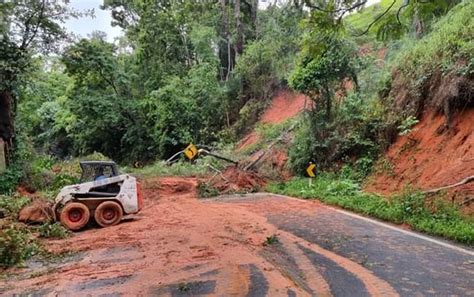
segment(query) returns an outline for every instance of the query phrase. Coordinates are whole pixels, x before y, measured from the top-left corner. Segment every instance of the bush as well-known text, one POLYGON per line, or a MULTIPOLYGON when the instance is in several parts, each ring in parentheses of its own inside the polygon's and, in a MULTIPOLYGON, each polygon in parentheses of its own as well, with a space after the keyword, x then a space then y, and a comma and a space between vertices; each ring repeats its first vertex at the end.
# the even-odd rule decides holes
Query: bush
POLYGON ((234 128, 235 134, 239 136, 244 134, 251 130, 251 129, 258 120, 261 112, 264 110, 266 101, 262 100, 252 99, 247 102, 239 111, 239 120, 235 123, 234 128))
POLYGON ((42 225, 38 228, 38 229, 40 237, 51 238, 65 238, 69 236, 70 232, 59 223, 46 223, 42 225))
POLYGON ((206 198, 218 196, 220 194, 218 189, 215 188, 211 186, 205 182, 200 181, 198 184, 197 188, 198 192, 198 196, 202 198, 206 198))
POLYGON ((4 210, 6 212, 5 215, 16 217, 21 209, 22 208, 28 204, 29 204, 30 200, 28 197, 14 196, 0 196, 0 209, 4 210))
POLYGON ((318 170, 341 169, 343 163, 351 165, 357 172, 358 180, 368 175, 371 171, 372 166, 382 148, 383 141, 380 141, 386 128, 382 115, 371 110, 375 104, 362 101, 359 94, 352 94, 346 98, 339 108, 335 111, 333 119, 327 119, 322 111, 315 111, 308 113, 296 131, 294 141, 289 151, 289 167, 296 173, 303 173, 308 163, 312 161, 316 164, 318 170))
POLYGON ((0 195, 3 194, 11 194, 16 188, 21 178, 22 174, 21 170, 18 165, 14 165, 10 167, 4 172, 5 173, 0 174, 0 195))
POLYGON ((19 225, 11 225, 6 229, 0 230, 0 266, 4 267, 4 268, 20 264, 26 260, 39 252, 39 246, 34 240, 27 228, 23 227, 19 225))

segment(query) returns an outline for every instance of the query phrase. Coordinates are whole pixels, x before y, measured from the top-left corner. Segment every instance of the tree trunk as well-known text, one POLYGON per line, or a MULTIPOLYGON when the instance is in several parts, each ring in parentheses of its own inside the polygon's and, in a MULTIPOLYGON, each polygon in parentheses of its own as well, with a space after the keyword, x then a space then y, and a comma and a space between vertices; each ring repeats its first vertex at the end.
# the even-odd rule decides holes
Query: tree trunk
POLYGON ((0 138, 2 138, 4 142, 5 148, 5 156, 7 166, 10 163, 12 146, 13 142, 14 133, 13 110, 13 99, 9 91, 2 91, 0 94, 0 138))
MULTIPOLYGON (((226 0, 220 0, 221 12, 221 20, 223 31, 222 29, 222 34, 226 42, 226 61, 225 61, 221 59, 221 64, 224 68, 225 65, 225 80, 227 81, 229 77, 230 72, 232 71, 233 65, 233 60, 234 60, 231 41, 231 37, 229 29, 229 22, 228 20, 226 0)), ((222 51, 222 47, 220 50, 222 51)))
POLYGON ((415 14, 413 22, 414 31, 415 37, 416 39, 420 39, 422 36, 424 32, 424 29, 423 22, 419 16, 417 15, 419 14, 415 14))
POLYGON ((252 35, 252 39, 256 39, 257 37, 257 21, 258 3, 260 1, 256 0, 252 0, 251 7, 251 21, 252 35))
POLYGON ((235 8, 236 28, 237 33, 236 48, 236 53, 239 57, 243 52, 243 34, 241 18, 241 4, 240 0, 235 0, 235 8))
POLYGON ((326 103, 325 101, 326 109, 326 118, 329 120, 331 118, 332 102, 331 94, 328 88, 326 87, 324 87, 323 94, 324 92, 324 96, 326 103))

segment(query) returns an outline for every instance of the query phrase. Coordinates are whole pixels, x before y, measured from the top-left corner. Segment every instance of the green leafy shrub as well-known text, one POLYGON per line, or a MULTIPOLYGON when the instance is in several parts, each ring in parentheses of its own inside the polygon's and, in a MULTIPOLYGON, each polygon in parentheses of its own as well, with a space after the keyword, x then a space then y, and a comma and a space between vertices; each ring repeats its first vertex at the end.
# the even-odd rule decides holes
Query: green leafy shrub
POLYGON ((19 225, 12 224, 8 228, 0 230, 0 266, 4 267, 4 268, 20 264, 29 258, 38 253, 40 249, 38 244, 34 240, 27 228, 23 227, 19 225))
POLYGON ((51 238, 65 238, 69 236, 70 232, 59 223, 46 223, 42 225, 38 228, 38 229, 40 237, 51 238))
POLYGON ((206 198, 218 196, 220 194, 219 190, 209 185, 208 183, 200 181, 198 184, 197 188, 198 192, 198 196, 202 198, 206 198))
POLYGON ((12 166, 7 168, 7 170, 1 174, 0 175, 0 194, 9 194, 13 192, 18 184, 21 178, 22 174, 21 170, 18 165, 14 165, 12 166))
MULTIPOLYGON (((218 169, 222 169, 228 164, 215 158, 207 156, 197 158, 194 162, 190 162, 183 159, 171 164, 168 164, 164 161, 157 161, 149 165, 147 165, 141 168, 124 168, 124 170, 131 173, 141 177, 166 176, 198 176, 200 177, 208 175, 212 173, 210 166, 218 169)), ((228 155, 224 153, 223 155, 228 155)))
POLYGON ((50 187, 51 190, 59 190, 65 186, 75 184, 79 182, 79 178, 65 174, 58 174, 56 175, 55 175, 54 179, 50 187))
POLYGON ((474 20, 472 16, 474 13, 474 3, 471 1, 463 1, 452 9, 447 15, 434 24, 432 32, 420 41, 411 43, 407 48, 405 48, 397 58, 397 68, 414 81, 418 80, 437 69, 443 69, 448 72, 455 67, 457 61, 464 59, 468 61, 472 59, 474 51, 474 46, 472 42, 472 37, 474 33, 474 20))
POLYGON ((11 216, 17 216, 21 208, 25 206, 30 203, 30 198, 26 197, 16 196, 1 196, 0 194, 0 209, 4 210, 6 215, 11 216))
POLYGON ((319 171, 330 169, 340 169, 343 163, 350 164, 359 174, 358 179, 361 179, 370 173, 374 162, 382 148, 384 131, 388 128, 381 113, 377 112, 377 104, 372 101, 367 102, 362 99, 361 94, 351 92, 334 112, 333 117, 329 120, 321 110, 308 113, 296 131, 294 140, 289 152, 289 165, 295 173, 303 173, 309 161, 314 161, 319 171))
POLYGON ((420 121, 413 116, 408 116, 407 118, 403 120, 401 124, 397 127, 399 130, 399 135, 406 135, 412 132, 412 127, 418 123, 420 121))
POLYGON ((260 114, 265 108, 265 101, 263 100, 252 99, 247 102, 239 111, 239 119, 234 125, 234 130, 237 135, 242 135, 248 132, 254 125, 258 121, 260 114))

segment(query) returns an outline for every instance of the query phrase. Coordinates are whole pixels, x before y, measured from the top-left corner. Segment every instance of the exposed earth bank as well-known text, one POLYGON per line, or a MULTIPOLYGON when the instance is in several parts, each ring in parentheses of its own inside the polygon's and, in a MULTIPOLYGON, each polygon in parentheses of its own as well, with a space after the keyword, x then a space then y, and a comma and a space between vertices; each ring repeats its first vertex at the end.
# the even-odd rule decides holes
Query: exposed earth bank
MULTIPOLYGON (((412 132, 405 136, 401 136, 392 144, 379 165, 376 172, 367 183, 366 190, 387 195, 393 193, 400 192, 410 185, 415 188, 427 190, 454 184, 469 176, 474 175, 474 109, 468 109, 454 115, 451 130, 446 125, 446 119, 443 115, 430 111, 425 113, 418 124, 413 127, 412 132)), ((473 207, 467 200, 474 196, 474 183, 471 182, 448 191, 448 198, 459 204, 463 204, 467 211, 472 214, 473 207)))

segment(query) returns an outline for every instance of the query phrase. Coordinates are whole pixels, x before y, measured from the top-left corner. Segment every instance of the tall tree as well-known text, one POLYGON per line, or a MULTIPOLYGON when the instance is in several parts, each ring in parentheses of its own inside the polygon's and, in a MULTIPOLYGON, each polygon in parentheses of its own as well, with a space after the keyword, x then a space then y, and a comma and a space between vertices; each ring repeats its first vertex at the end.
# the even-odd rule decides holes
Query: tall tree
POLYGON ((221 59, 221 67, 223 70, 223 74, 222 76, 223 80, 228 80, 229 76, 232 71, 234 63, 234 59, 232 43, 230 29, 228 11, 226 0, 220 0, 221 27, 221 36, 224 38, 219 47, 219 55, 221 59))
POLYGON ((241 1, 239 0, 235 0, 235 7, 234 12, 235 10, 236 28, 236 54, 240 56, 243 52, 243 46, 244 40, 241 16, 241 1))
POLYGON ((21 76, 29 67, 32 55, 36 53, 45 53, 57 49, 60 41, 68 37, 60 24, 70 17, 78 17, 79 13, 71 10, 67 5, 67 1, 26 0, 24 1, 1 1, 0 6, 0 18, 1 22, 0 33, 0 112, 1 117, 0 126, 0 137, 6 142, 7 158, 11 157, 15 133, 14 120, 17 103, 16 89, 21 80, 21 76))

